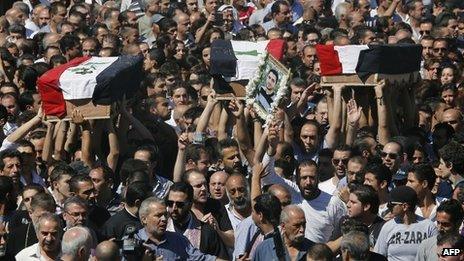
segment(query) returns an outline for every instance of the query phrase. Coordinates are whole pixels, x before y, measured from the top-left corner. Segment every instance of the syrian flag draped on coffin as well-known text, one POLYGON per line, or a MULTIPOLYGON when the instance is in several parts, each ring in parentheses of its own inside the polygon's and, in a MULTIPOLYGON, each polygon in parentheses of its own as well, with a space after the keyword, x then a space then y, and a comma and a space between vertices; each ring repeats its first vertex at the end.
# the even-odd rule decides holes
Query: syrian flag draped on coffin
POLYGON ((416 72, 420 70, 421 56, 422 49, 420 45, 410 44, 397 44, 393 45, 348 45, 344 46, 324 45, 316 45, 316 54, 320 62, 321 72, 321 76, 326 76, 344 74, 357 74, 362 81, 365 81, 370 75, 375 73, 392 75, 410 73, 416 72))
POLYGON ((40 77, 37 81, 38 90, 42 98, 42 107, 46 115, 61 117, 66 114, 66 105, 65 101, 73 100, 92 99, 93 105, 109 105, 114 102, 120 100, 124 94, 131 96, 139 87, 142 79, 143 67, 143 56, 133 56, 127 55, 118 57, 90 57, 90 56, 75 58, 67 63, 50 70, 40 77))

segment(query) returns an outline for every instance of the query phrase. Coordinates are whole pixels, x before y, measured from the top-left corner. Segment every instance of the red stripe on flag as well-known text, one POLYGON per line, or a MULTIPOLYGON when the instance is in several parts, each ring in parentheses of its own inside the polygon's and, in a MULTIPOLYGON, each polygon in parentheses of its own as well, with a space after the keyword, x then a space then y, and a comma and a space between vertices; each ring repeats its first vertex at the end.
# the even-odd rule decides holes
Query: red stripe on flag
POLYGON ((269 41, 266 48, 269 54, 271 54, 276 60, 281 61, 282 61, 283 58, 286 45, 286 43, 284 40, 280 39, 273 39, 269 41))
POLYGON ((37 81, 38 90, 41 96, 42 100, 42 107, 46 116, 47 115, 62 117, 66 115, 66 106, 60 86, 60 77, 63 72, 69 68, 77 66, 82 63, 90 59, 90 56, 76 58, 65 64, 59 66, 48 71, 40 77, 37 81))
POLYGON ((321 73, 324 76, 341 74, 342 72, 342 65, 340 61, 338 56, 338 52, 334 49, 334 45, 318 45, 320 44, 316 45, 316 54, 320 63, 321 73))

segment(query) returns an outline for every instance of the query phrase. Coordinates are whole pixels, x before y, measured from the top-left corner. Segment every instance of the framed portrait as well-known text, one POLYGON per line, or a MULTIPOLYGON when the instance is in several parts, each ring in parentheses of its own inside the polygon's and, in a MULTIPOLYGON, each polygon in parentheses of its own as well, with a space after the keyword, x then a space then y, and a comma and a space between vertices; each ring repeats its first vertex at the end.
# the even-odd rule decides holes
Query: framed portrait
POLYGON ((281 101, 287 93, 288 87, 288 82, 291 76, 290 70, 269 54, 267 54, 261 58, 260 64, 255 76, 250 80, 246 88, 246 94, 247 104, 252 105, 259 116, 266 121, 271 118, 273 113, 281 101))

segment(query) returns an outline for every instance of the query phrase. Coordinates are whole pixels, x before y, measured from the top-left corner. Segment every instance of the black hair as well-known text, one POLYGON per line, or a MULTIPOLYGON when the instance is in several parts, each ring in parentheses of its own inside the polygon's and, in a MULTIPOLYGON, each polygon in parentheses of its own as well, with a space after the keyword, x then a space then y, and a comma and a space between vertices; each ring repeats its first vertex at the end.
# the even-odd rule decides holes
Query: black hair
POLYGON ((39 193, 32 197, 30 205, 32 211, 36 210, 37 208, 41 208, 50 212, 53 213, 56 211, 56 204, 54 199, 50 194, 43 192, 45 193, 39 193))
POLYGON ((411 167, 408 172, 414 173, 414 175, 419 182, 427 181, 427 186, 429 190, 432 190, 435 184, 436 178, 437 177, 433 168, 430 164, 418 164, 418 165, 411 167))
POLYGON ((141 202, 150 197, 153 195, 152 188, 148 183, 140 181, 130 183, 127 187, 125 197, 125 203, 130 207, 134 207, 138 199, 141 202))
POLYGON ((76 173, 73 168, 72 168, 68 165, 65 163, 58 163, 53 169, 50 174, 50 182, 57 181, 63 176, 66 175, 72 176, 76 175, 76 173))
POLYGON ((7 176, 0 176, 0 202, 4 203, 8 200, 7 198, 7 194, 12 193, 14 190, 14 186, 13 182, 11 178, 7 176))
POLYGON ((128 178, 129 178, 130 174, 136 171, 140 171, 148 173, 148 167, 146 163, 140 160, 130 158, 123 162, 122 167, 121 165, 120 172, 121 182, 125 185, 128 178))
POLYGON ((371 186, 365 185, 357 185, 353 191, 350 193, 352 193, 357 196, 358 200, 364 205, 369 203, 370 207, 369 211, 374 214, 378 214, 379 204, 380 204, 378 196, 376 192, 371 186))
POLYGON ((274 196, 269 194, 261 194, 254 199, 255 203, 254 206, 254 210, 258 213, 259 213, 263 214, 263 218, 269 223, 273 225, 274 227, 279 225, 280 221, 280 215, 282 210, 280 202, 277 197, 274 196))
POLYGON ((21 162, 22 164, 22 159, 21 154, 19 151, 12 149, 8 149, 1 152, 0 153, 0 170, 2 170, 5 168, 5 164, 4 159, 7 158, 18 158, 21 162))
POLYGON ((299 185, 300 178, 300 174, 301 168, 305 167, 309 167, 312 166, 316 168, 318 167, 316 162, 312 160, 307 160, 300 162, 296 170, 296 180, 299 185))
POLYGON ((191 203, 192 201, 193 203, 193 188, 189 183, 181 181, 182 182, 176 182, 170 186, 170 192, 181 192, 186 194, 187 196, 187 202, 191 203))
POLYGON ((74 193, 78 193, 79 191, 79 183, 82 182, 89 182, 93 184, 92 179, 87 175, 75 175, 74 177, 73 175, 69 181, 69 185, 70 191, 74 193))
POLYGON ((80 40, 77 36, 70 34, 66 34, 61 38, 59 42, 62 53, 65 53, 70 49, 78 45, 80 45, 80 40))
POLYGON ((449 142, 449 143, 445 145, 439 150, 439 154, 445 163, 451 163, 453 168, 454 172, 461 174, 464 173, 464 147, 458 143, 454 142, 449 142))
POLYGON ((371 163, 366 166, 365 174, 369 173, 373 174, 379 183, 383 182, 381 181, 386 181, 388 186, 390 184, 392 176, 392 174, 389 168, 384 165, 380 163, 371 163))
POLYGON ((438 207, 436 211, 437 213, 442 212, 443 212, 447 213, 450 217, 453 224, 457 227, 458 229, 464 218, 464 211, 462 207, 462 204, 457 200, 453 199, 449 199, 442 202, 438 207))

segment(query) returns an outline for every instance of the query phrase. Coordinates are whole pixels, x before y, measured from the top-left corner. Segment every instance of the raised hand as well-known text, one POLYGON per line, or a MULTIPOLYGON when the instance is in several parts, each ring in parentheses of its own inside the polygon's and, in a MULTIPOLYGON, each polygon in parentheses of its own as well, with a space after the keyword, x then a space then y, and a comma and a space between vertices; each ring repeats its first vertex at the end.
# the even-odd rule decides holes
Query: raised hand
POLYGON ((185 150, 188 144, 189 144, 188 133, 184 132, 186 133, 183 133, 179 136, 178 141, 178 149, 181 150, 185 150))
POLYGON ((363 107, 358 107, 356 102, 355 99, 351 99, 348 101, 347 108, 347 114, 348 124, 352 126, 357 125, 361 116, 362 108, 363 107))
POLYGON ((237 118, 241 117, 243 115, 244 111, 244 105, 237 99, 235 98, 229 102, 229 108, 232 114, 237 118))

